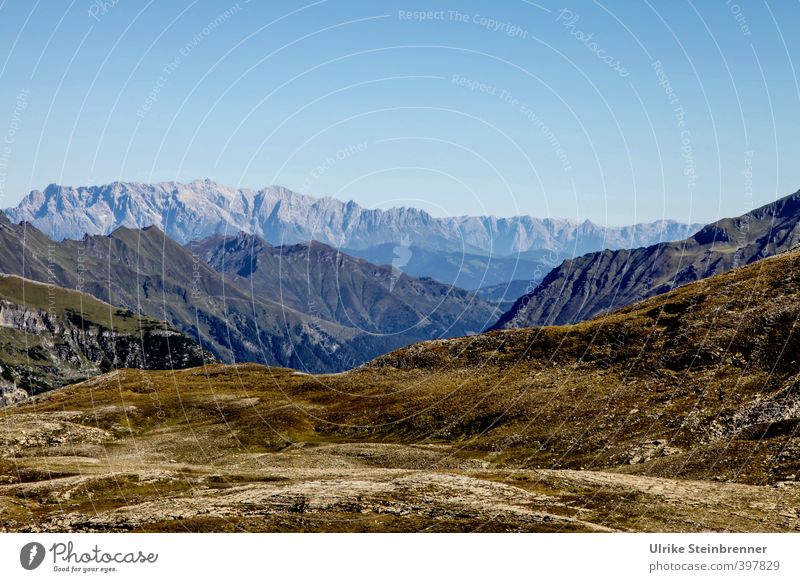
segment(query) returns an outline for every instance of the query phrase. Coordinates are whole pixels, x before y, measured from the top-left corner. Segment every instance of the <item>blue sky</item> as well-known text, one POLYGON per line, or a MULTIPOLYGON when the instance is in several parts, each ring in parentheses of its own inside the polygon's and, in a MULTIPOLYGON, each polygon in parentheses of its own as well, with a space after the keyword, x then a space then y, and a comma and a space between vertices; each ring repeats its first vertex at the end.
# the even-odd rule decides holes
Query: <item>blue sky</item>
POLYGON ((210 177, 231 186, 259 187, 276 183, 315 195, 330 195, 372 207, 419 206, 437 215, 481 214, 550 216, 617 224, 668 218, 701 223, 740 213, 800 189, 798 154, 800 40, 794 32, 800 17, 799 2, 559 2, 343 2, 237 2, 34 1, 0 0, 0 207, 14 206, 25 193, 53 182, 80 185, 122 180, 153 181, 210 177))

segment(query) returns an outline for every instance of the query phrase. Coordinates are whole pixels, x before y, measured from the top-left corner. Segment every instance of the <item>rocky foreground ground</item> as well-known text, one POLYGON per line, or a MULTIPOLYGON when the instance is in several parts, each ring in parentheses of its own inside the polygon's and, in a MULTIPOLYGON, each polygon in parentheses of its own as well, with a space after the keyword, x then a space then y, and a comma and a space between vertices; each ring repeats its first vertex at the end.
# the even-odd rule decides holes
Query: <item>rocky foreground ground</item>
POLYGON ((75 425, 66 414, 45 420, 21 418, 19 426, 5 426, 0 434, 7 444, 10 430, 17 429, 27 452, 18 451, 15 468, 22 479, 9 478, 8 471, 0 488, 0 528, 4 531, 424 531, 602 532, 607 531, 800 531, 800 483, 765 486, 659 478, 599 471, 503 469, 483 460, 462 457, 452 447, 433 445, 324 444, 296 443, 277 453, 241 453, 206 464, 187 462, 176 453, 177 443, 192 447, 191 432, 180 429, 167 429, 145 438, 111 441, 106 433, 75 425))
MULTIPOLYGON (((182 405, 165 416, 146 408, 158 391, 129 395, 127 382, 139 383, 140 371, 127 371, 97 379, 22 407, 0 411, 0 444, 4 453, 0 466, 0 530, 28 532, 145 531, 358 531, 604 532, 609 531, 800 531, 800 483, 790 480, 762 486, 711 480, 677 479, 629 473, 652 465, 670 452, 652 443, 631 452, 648 458, 629 460, 617 470, 525 469, 522 462, 503 460, 503 454, 475 451, 464 443, 408 442, 368 442, 358 436, 296 439, 278 415, 292 405, 280 404, 263 416, 263 428, 278 440, 259 443, 241 429, 244 411, 257 410, 265 394, 258 390, 223 390, 215 395, 188 391, 181 395, 182 405), (76 398, 94 398, 97 404, 87 410, 69 410, 76 398)), ((159 395, 174 407, 173 393, 159 395)))

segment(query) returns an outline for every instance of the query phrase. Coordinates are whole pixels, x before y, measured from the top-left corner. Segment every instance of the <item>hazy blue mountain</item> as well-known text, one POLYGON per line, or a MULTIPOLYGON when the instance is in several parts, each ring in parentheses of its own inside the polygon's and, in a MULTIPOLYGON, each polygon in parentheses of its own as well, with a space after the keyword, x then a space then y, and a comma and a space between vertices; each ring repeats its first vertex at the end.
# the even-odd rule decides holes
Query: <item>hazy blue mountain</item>
POLYGON ((471 290, 504 283, 516 278, 533 277, 539 272, 541 278, 558 263, 548 263, 545 259, 535 260, 513 257, 488 256, 477 254, 432 250, 419 246, 405 246, 392 243, 386 243, 365 249, 345 250, 349 254, 363 258, 375 264, 390 265, 410 275, 421 277, 431 277, 443 283, 471 290))
POLYGON ((537 280, 514 280, 500 284, 483 287, 475 291, 476 295, 485 301, 495 305, 504 313, 511 309, 514 304, 520 297, 529 293, 536 287, 541 280, 541 278, 537 280))

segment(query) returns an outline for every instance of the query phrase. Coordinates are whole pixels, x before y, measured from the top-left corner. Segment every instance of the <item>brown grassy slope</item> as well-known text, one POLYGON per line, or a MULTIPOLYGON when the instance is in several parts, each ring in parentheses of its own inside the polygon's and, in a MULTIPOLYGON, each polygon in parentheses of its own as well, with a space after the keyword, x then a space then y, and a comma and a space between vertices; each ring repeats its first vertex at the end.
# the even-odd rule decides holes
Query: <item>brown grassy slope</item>
POLYGON ((730 480, 758 484, 773 483, 800 473, 800 443, 796 433, 800 414, 797 380, 798 336, 795 323, 800 312, 800 253, 792 252, 685 287, 602 318, 573 326, 514 330, 414 345, 378 359, 366 367, 345 374, 312 376, 256 366, 212 367, 175 373, 130 371, 60 391, 4 414, 76 411, 82 424, 142 437, 174 426, 190 430, 193 447, 174 440, 175 456, 194 462, 211 462, 237 451, 274 451, 296 442, 317 443, 343 442, 448 443, 458 454, 481 458, 501 467, 609 469, 648 475, 730 480))

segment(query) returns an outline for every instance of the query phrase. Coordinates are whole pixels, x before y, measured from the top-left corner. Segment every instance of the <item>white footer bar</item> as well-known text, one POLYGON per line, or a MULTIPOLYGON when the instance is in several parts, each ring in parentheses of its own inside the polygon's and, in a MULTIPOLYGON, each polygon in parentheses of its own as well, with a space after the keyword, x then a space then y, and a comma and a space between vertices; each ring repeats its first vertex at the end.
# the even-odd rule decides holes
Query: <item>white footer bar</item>
POLYGON ((256 580, 396 581, 459 580, 595 580, 752 580, 765 581, 800 580, 800 534, 312 534, 0 534, 0 580, 182 580, 187 578, 228 580, 243 576, 256 580))

